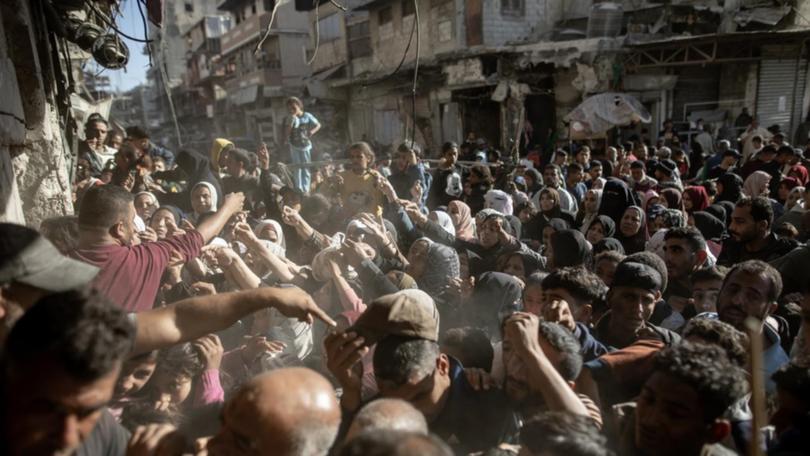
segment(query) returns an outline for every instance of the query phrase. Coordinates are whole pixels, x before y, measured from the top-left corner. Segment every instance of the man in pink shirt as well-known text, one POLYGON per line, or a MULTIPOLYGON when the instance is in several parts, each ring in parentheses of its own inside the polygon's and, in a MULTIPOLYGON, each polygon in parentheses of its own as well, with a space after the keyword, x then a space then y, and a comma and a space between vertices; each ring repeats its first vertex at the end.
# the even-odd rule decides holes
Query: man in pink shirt
POLYGON ((180 255, 185 262, 198 256, 202 247, 220 232, 231 216, 242 210, 244 197, 243 193, 228 194, 221 209, 194 230, 154 242, 139 244, 134 222, 136 214, 133 202, 133 195, 122 188, 110 184, 89 189, 83 198, 79 216, 79 247, 70 255, 74 258, 98 267, 100 271, 91 285, 127 311, 136 312, 152 308, 165 270, 175 256, 180 255))

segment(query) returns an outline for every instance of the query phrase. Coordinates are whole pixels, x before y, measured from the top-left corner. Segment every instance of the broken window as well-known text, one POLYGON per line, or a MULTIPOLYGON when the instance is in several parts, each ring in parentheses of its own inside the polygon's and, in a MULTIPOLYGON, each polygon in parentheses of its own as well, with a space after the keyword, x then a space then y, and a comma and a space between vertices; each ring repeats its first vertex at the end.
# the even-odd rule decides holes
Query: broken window
POLYGON ((185 12, 189 13, 193 13, 194 9, 194 7, 193 2, 188 2, 188 1, 184 3, 184 6, 185 12))
POLYGON ((402 0, 402 18, 415 14, 415 10, 414 1, 412 0, 402 0))
POLYGON ((335 40, 341 37, 341 29, 340 29, 342 14, 333 14, 325 18, 319 20, 319 26, 320 40, 324 42, 335 40))
POLYGON ((523 16, 525 13, 525 0, 501 0, 501 11, 503 15, 518 16, 523 16))
POLYGON ((393 19, 392 9, 390 6, 380 10, 378 14, 378 18, 380 26, 390 23, 393 19))
POLYGON ((369 56, 372 54, 369 25, 369 21, 365 21, 347 26, 347 32, 349 52, 350 58, 357 58, 369 56))

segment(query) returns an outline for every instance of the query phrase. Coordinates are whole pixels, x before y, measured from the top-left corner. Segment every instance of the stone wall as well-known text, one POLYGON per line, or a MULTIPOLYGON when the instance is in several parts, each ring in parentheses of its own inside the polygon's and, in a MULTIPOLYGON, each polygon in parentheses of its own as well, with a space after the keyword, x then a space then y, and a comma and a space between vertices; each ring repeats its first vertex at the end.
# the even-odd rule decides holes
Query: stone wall
POLYGON ((2 75, 0 86, 0 207, 3 211, 0 220, 26 224, 37 228, 42 220, 54 216, 71 214, 73 210, 69 172, 73 165, 73 159, 69 148, 65 144, 62 125, 58 113, 54 65, 60 65, 52 59, 42 12, 33 10, 39 3, 22 0, 7 0, 0 3, 0 71, 2 75))

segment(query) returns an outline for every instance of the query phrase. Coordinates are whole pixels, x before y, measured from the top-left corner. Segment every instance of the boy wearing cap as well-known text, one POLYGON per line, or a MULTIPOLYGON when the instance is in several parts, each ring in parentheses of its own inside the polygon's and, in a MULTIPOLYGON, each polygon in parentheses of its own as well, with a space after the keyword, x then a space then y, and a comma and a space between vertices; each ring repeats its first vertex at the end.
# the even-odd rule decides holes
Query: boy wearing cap
POLYGON ((626 347, 640 339, 647 336, 661 340, 669 346, 680 338, 669 330, 652 325, 649 321, 657 302, 662 298, 662 278, 660 273, 650 266, 635 262, 626 261, 619 264, 616 269, 612 285, 607 295, 608 306, 610 310, 599 322, 595 328, 594 335, 598 340, 610 348, 619 349, 626 347))

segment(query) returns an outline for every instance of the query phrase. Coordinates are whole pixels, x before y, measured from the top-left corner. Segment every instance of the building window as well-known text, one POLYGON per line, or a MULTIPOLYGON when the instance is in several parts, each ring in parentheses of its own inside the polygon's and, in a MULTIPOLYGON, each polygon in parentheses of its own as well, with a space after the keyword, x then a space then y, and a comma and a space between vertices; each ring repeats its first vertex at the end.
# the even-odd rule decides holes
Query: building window
POLYGON ((255 1, 254 1, 251 6, 251 12, 254 16, 257 12, 257 5, 255 1))
POLYGON ((184 3, 184 6, 185 12, 189 13, 193 13, 194 9, 194 6, 193 2, 188 2, 188 1, 184 3))
POLYGON ((378 14, 379 20, 379 24, 380 26, 391 23, 393 19, 392 9, 390 6, 380 10, 378 14))
POLYGON ((415 11, 414 0, 402 0, 401 4, 402 6, 402 18, 415 14, 415 11))
POLYGON ((319 20, 319 25, 320 41, 325 42, 335 40, 341 37, 341 17, 344 17, 340 14, 333 14, 325 18, 319 20))
POLYGON ((369 56, 373 53, 372 52, 369 25, 368 21, 362 22, 347 26, 347 32, 349 56, 351 59, 369 56))
POLYGON ((501 0, 501 11, 503 15, 518 16, 525 16, 525 0, 501 0))

